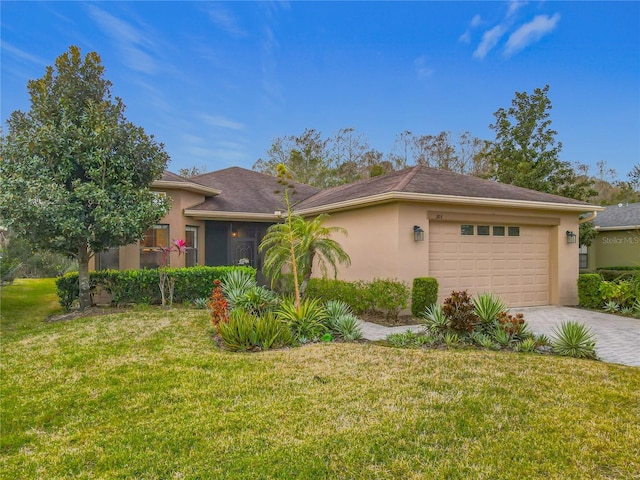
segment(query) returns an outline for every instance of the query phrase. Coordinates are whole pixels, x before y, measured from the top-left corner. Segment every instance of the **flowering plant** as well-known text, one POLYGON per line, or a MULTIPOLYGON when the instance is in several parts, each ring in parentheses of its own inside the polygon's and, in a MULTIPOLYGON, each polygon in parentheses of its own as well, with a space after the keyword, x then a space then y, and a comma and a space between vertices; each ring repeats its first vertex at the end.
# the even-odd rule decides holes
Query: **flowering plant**
MULTIPOLYGON (((166 307, 166 298, 165 289, 168 285, 169 301, 169 305, 172 305, 173 301, 173 295, 175 284, 175 278, 169 276, 168 272, 166 270, 160 269, 159 276, 159 285, 161 293, 162 305, 166 307)), ((179 256, 180 255, 185 252, 187 248, 185 240, 181 239, 176 240, 174 239, 169 247, 159 247, 162 254, 162 265, 167 268, 169 264, 169 257, 171 252, 177 251, 179 256)))

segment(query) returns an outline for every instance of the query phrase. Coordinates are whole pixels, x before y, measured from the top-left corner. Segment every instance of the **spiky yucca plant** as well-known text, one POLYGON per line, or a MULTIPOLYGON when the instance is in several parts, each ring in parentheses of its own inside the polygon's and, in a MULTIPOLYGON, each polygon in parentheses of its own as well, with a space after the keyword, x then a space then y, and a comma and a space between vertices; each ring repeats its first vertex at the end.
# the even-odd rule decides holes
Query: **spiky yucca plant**
POLYGON ((559 328, 554 327, 551 340, 551 345, 554 352, 559 355, 577 358, 596 359, 597 357, 595 349, 595 336, 591 330, 583 324, 576 322, 563 322, 559 328))

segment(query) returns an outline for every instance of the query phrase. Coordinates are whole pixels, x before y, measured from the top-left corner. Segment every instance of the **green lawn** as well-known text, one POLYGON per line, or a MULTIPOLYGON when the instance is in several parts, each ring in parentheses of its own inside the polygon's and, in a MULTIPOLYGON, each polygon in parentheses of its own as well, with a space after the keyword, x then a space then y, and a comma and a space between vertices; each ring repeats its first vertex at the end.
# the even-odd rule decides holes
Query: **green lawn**
POLYGON ((42 323, 43 317, 57 307, 41 283, 31 291, 42 301, 17 301, 33 284, 23 281, 2 289, 2 350, 0 356, 1 478, 138 478, 142 479, 275 478, 372 478, 531 479, 640 478, 640 369, 557 357, 477 351, 400 350, 373 344, 322 344, 255 354, 233 354, 220 351, 211 340, 207 314, 203 311, 178 309, 138 311, 55 323, 42 323))

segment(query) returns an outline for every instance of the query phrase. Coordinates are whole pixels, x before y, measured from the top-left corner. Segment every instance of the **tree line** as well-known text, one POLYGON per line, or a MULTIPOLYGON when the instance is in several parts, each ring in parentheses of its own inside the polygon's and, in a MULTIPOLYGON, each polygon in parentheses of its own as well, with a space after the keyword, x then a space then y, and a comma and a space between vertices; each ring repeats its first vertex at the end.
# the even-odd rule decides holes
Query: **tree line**
POLYGON ((598 163, 596 172, 591 172, 589 165, 561 160, 562 143, 556 140, 557 132, 551 126, 552 105, 549 96, 549 84, 530 93, 516 92, 510 107, 498 109, 493 115, 495 121, 488 126, 496 134, 493 140, 479 139, 466 130, 456 135, 449 131, 442 131, 436 134, 416 134, 410 131, 403 131, 397 135, 392 150, 385 154, 371 147, 365 135, 352 127, 341 128, 332 136, 325 137, 319 130, 307 128, 300 134, 275 138, 264 159, 258 159, 253 166, 254 170, 276 176, 276 166, 282 163, 295 181, 323 188, 349 183, 417 165, 422 165, 493 180, 538 191, 606 205, 615 203, 640 201, 640 163, 633 166, 628 174, 628 180, 615 180, 617 173, 603 161, 598 163))

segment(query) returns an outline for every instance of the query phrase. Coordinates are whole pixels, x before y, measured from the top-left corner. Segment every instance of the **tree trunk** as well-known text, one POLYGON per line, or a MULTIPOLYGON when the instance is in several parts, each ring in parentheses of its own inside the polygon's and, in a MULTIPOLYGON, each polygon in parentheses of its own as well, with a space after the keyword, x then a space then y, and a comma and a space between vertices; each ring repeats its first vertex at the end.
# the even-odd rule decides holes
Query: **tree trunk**
POLYGON ((89 266, 88 266, 90 255, 89 256, 88 246, 86 243, 82 243, 79 247, 78 252, 78 262, 79 284, 79 310, 82 311, 91 306, 90 283, 89 272, 89 266))

